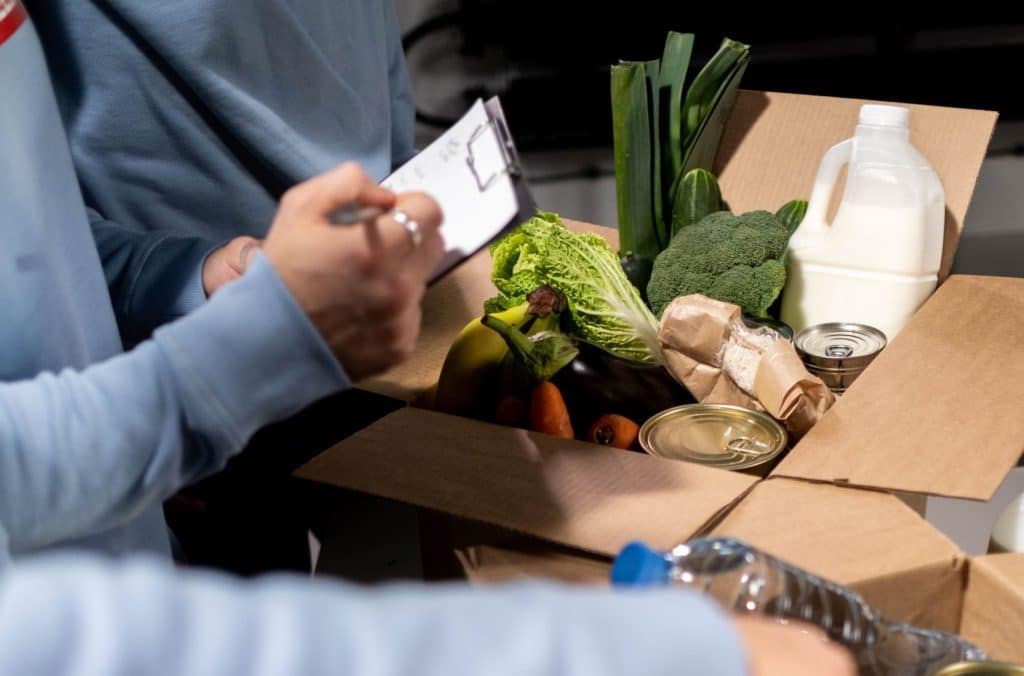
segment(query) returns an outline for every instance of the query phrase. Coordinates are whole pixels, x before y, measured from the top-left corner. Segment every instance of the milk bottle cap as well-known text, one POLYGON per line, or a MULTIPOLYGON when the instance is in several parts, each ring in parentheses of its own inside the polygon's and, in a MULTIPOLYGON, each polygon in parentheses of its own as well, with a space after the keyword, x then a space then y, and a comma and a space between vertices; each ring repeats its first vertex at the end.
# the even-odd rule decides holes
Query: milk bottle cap
POLYGON ((861 107, 859 117, 859 123, 864 125, 898 127, 907 128, 909 121, 909 109, 904 107, 872 104, 866 104, 861 107))

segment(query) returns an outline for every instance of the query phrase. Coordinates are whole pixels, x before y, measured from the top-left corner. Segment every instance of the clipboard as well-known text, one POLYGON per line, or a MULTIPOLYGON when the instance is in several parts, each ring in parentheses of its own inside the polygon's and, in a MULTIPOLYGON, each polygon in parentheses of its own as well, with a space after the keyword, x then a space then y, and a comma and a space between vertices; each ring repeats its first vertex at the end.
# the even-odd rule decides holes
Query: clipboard
POLYGON ((457 266, 515 226, 536 214, 536 205, 527 182, 498 97, 485 101, 477 100, 462 118, 426 148, 381 183, 395 192, 420 191, 430 194, 439 204, 445 217, 440 231, 445 243, 444 258, 429 280, 432 285, 457 266))

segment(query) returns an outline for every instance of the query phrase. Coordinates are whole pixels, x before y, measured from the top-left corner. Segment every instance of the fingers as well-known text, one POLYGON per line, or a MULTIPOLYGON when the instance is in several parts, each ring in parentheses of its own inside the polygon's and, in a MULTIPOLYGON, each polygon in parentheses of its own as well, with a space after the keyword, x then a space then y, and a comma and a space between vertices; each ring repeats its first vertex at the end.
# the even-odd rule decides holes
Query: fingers
POLYGON ((306 214, 314 222, 325 222, 329 216, 343 206, 356 204, 362 207, 374 206, 389 210, 374 222, 360 226, 372 259, 371 264, 387 269, 400 268, 412 269, 425 280, 439 263, 443 255, 443 243, 438 232, 443 218, 440 207, 434 199, 424 193, 406 193, 399 196, 373 182, 357 164, 347 163, 327 173, 292 188, 282 199, 282 211, 291 214, 306 214))
POLYGON ((443 215, 439 204, 430 196, 424 193, 416 192, 410 192, 399 195, 396 202, 396 208, 404 212, 419 223, 424 236, 436 233, 440 228, 443 219, 443 215))
POLYGON ((753 676, 844 676, 854 676, 856 672, 854 662, 849 652, 840 646, 829 642, 824 632, 817 627, 798 622, 779 623, 768 618, 752 616, 741 616, 733 619, 744 643, 753 676))
POLYGON ((393 365, 406 360, 413 354, 417 342, 422 314, 421 304, 417 301, 409 303, 395 316, 390 321, 383 324, 378 334, 378 338, 383 346, 387 346, 385 353, 388 359, 393 365))
POLYGON ((208 297, 224 285, 236 279, 244 274, 255 253, 259 250, 263 241, 247 236, 241 236, 233 239, 223 246, 211 252, 203 263, 202 270, 202 281, 204 290, 208 297))
POLYGON ((368 244, 378 257, 390 262, 392 266, 414 271, 421 279, 426 279, 439 263, 443 255, 444 245, 439 231, 443 216, 437 202, 429 196, 421 193, 405 193, 398 197, 394 210, 404 215, 404 219, 393 212, 382 215, 375 223, 368 226, 366 230, 368 244))
MULTIPOLYGON (((308 259, 324 257, 348 261, 353 270, 367 278, 393 280, 400 276, 419 288, 417 293, 421 295, 424 283, 437 268, 444 254, 444 245, 439 230, 444 216, 434 198, 422 193, 406 193, 399 196, 377 185, 356 165, 350 163, 293 188, 283 198, 266 246, 269 257, 278 259, 282 255, 308 259), (338 226, 329 222, 330 216, 342 207, 355 204, 361 207, 373 206, 384 209, 385 213, 373 222, 350 226, 338 226), (296 228, 302 228, 302 233, 289 234, 296 228)), ((232 265, 246 266, 256 247, 239 245, 243 250, 234 249, 232 265)))
POLYGON ((262 240, 250 237, 244 236, 235 239, 233 243, 238 249, 237 261, 229 261, 229 264, 240 274, 244 274, 253 259, 255 255, 262 245, 262 240))

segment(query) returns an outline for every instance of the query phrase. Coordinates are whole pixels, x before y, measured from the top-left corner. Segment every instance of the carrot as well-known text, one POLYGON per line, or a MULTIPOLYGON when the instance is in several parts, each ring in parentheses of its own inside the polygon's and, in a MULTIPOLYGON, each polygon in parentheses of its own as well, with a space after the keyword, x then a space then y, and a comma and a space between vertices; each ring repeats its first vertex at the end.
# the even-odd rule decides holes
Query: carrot
POLYGON ((567 407, 560 391, 556 385, 546 381, 536 386, 532 392, 530 402, 530 423, 533 430, 559 437, 573 439, 574 435, 567 407))
POLYGON ((495 420, 499 424, 516 427, 520 427, 524 425, 526 417, 526 405, 522 397, 510 395, 505 397, 500 401, 496 410, 495 420))
POLYGON ((623 449, 628 449, 632 447, 638 438, 639 426, 631 420, 623 416, 614 414, 605 414, 598 418, 590 427, 586 439, 591 442, 623 449))

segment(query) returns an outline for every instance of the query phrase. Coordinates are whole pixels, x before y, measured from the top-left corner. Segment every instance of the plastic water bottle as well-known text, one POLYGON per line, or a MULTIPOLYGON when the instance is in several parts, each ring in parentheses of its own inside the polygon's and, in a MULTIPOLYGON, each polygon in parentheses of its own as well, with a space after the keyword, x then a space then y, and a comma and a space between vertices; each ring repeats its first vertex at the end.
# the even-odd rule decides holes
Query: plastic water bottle
POLYGON ((731 538, 700 538, 679 546, 667 553, 657 552, 638 542, 627 545, 615 560, 612 571, 612 584, 626 586, 678 585, 703 591, 734 612, 755 614, 785 620, 798 620, 820 627, 834 641, 849 648, 857 660, 861 674, 876 676, 927 676, 943 666, 962 661, 978 661, 987 658, 982 650, 953 634, 890 622, 853 591, 818 577, 731 538))

